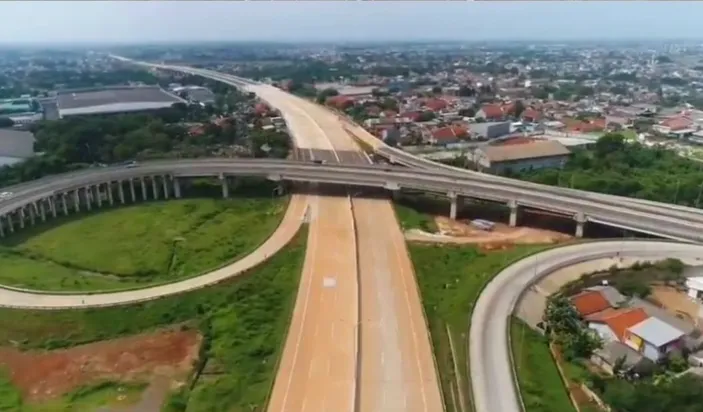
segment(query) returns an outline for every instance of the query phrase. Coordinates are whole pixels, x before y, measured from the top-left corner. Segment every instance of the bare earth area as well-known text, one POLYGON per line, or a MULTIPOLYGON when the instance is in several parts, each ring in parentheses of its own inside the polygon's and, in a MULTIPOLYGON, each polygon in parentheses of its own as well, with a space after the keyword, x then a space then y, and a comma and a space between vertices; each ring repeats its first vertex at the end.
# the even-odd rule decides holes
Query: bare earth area
POLYGON ((98 383, 105 380, 125 382, 135 381, 153 383, 162 388, 162 400, 169 388, 164 382, 166 377, 174 386, 178 386, 187 375, 198 355, 201 339, 197 330, 168 330, 79 346, 71 349, 42 352, 35 351, 23 352, 13 348, 0 348, 0 364, 8 369, 13 383, 21 391, 26 402, 39 402, 56 398, 82 386, 98 383))
POLYGON ((652 293, 649 297, 653 302, 677 315, 687 319, 692 322, 696 322, 698 315, 698 305, 688 297, 686 293, 670 286, 658 285, 652 287, 652 293))
POLYGON ((405 234, 405 238, 410 241, 445 243, 462 244, 478 244, 483 248, 489 250, 506 248, 514 244, 537 244, 558 243, 570 240, 572 236, 559 232, 549 230, 526 227, 511 227, 505 224, 497 223, 492 231, 486 231, 475 228, 467 221, 457 221, 441 216, 436 216, 435 222, 439 230, 438 234, 430 233, 417 229, 408 230, 405 234))

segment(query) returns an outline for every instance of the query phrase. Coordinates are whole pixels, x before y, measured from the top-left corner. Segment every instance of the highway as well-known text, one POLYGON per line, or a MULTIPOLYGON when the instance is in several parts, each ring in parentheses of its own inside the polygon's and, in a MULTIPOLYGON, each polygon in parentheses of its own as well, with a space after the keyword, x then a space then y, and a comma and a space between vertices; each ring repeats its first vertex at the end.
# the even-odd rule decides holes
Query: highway
MULTIPOLYGON (((57 295, 0 288, 0 305, 51 309, 116 305, 151 299, 211 285, 258 264, 285 245, 298 230, 306 211, 310 223, 309 244, 293 319, 269 407, 271 411, 327 410, 342 411, 433 411, 443 410, 426 327, 411 264, 389 201, 343 190, 338 196, 295 195, 279 229, 256 252, 227 267, 198 278, 142 290, 93 295, 57 295)), ((203 70, 159 65, 163 68, 198 74, 249 89, 283 112, 298 146, 313 159, 321 154, 334 153, 334 160, 352 163, 320 165, 290 161, 209 159, 151 162, 132 169, 118 168, 95 169, 40 180, 12 187, 13 197, 0 202, 0 215, 7 215, 38 200, 88 185, 155 175, 166 175, 175 178, 195 176, 248 175, 345 187, 428 190, 502 202, 517 201, 520 205, 558 211, 567 215, 583 214, 587 220, 626 227, 693 242, 703 240, 703 213, 687 208, 536 185, 438 166, 368 140, 378 152, 413 169, 364 166, 364 156, 349 140, 340 118, 313 104, 266 85, 203 70)), ((511 412, 520 410, 512 377, 507 340, 507 321, 522 292, 538 278, 564 265, 610 255, 615 247, 628 257, 696 257, 703 251, 700 246, 665 242, 616 242, 586 244, 554 249, 508 267, 491 282, 479 298, 472 318, 470 355, 473 396, 479 412, 511 412)))

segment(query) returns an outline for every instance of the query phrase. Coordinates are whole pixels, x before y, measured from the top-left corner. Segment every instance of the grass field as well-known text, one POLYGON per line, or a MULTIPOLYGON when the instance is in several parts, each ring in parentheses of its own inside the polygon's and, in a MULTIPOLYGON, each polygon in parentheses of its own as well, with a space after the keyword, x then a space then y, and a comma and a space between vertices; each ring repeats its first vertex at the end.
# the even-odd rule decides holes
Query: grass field
POLYGON ((482 252, 470 246, 412 244, 408 245, 417 276, 425 311, 427 316, 439 369, 442 388, 448 411, 470 411, 470 381, 468 373, 467 338, 471 313, 475 302, 485 284, 506 265, 522 257, 546 247, 537 245, 519 246, 506 251, 482 252), (453 355, 450 346, 450 339, 454 349, 453 355), (463 398, 465 405, 460 405, 463 398))
POLYGON ((520 389, 525 406, 525 412, 575 412, 554 360, 544 337, 516 318, 512 318, 510 331, 513 354, 520 389))
POLYGON ((410 207, 398 204, 394 204, 396 214, 403 230, 416 229, 420 229, 426 232, 434 233, 438 230, 433 218, 430 215, 422 213, 410 207))
POLYGON ((111 290, 144 286, 177 280, 196 275, 242 257, 256 248, 275 230, 285 211, 285 198, 236 198, 231 200, 201 199, 175 200, 165 202, 145 203, 55 222, 52 226, 43 225, 23 231, 5 240, 0 248, 0 283, 10 286, 49 291, 68 290, 78 291, 111 290))
MULTIPOLYGON (((194 383, 192 391, 187 389, 173 396, 170 411, 184 411, 179 405, 186 405, 189 412, 247 411, 262 410, 271 387, 278 358, 287 332, 305 252, 306 230, 302 230, 289 245, 269 260, 248 273, 216 286, 132 306, 56 312, 8 309, 0 309, 0 345, 18 344, 25 348, 37 348, 50 349, 137 333, 173 324, 187 322, 197 324, 204 336, 203 364, 206 370, 215 369, 220 373, 209 376, 202 375, 194 383)), ((0 381, 0 404, 16 400, 16 394, 0 381)))

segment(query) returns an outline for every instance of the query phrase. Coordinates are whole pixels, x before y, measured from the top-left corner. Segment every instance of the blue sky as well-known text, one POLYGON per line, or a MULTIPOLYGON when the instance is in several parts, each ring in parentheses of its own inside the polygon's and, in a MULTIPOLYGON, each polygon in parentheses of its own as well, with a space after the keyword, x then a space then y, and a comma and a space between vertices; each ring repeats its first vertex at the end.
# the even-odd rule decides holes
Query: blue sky
POLYGON ((530 1, 510 2, 500 1, 467 2, 445 1, 385 1, 371 2, 331 1, 230 1, 226 2, 196 1, 122 1, 116 2, 0 1, 0 43, 129 42, 152 41, 225 40, 308 41, 429 40, 445 39, 468 40, 511 40, 515 39, 546 40, 686 38, 703 38, 703 2, 627 2, 595 1, 581 2, 559 1, 536 2, 530 1))

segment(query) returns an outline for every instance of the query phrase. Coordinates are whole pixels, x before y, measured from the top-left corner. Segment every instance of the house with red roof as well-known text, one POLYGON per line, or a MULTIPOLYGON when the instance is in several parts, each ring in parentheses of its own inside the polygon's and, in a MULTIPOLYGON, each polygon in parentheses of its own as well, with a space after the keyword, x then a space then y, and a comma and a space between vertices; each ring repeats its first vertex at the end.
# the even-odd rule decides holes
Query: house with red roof
POLYGON ((674 137, 682 137, 693 134, 696 130, 693 120, 689 117, 684 115, 676 115, 668 118, 653 126, 654 131, 674 137))
POLYGON ((443 99, 435 98, 434 98, 427 100, 425 103, 425 107, 430 110, 434 112, 438 112, 446 109, 449 105, 447 101, 443 99))
POLYGON ((430 144, 443 145, 454 143, 456 143, 462 139, 468 137, 468 130, 462 126, 454 125, 443 127, 433 130, 430 137, 428 140, 430 144))
POLYGON ((488 121, 501 121, 506 117, 506 113, 501 105, 493 104, 488 104, 482 106, 480 110, 476 113, 475 118, 482 118, 488 121))
POLYGON ((542 114, 538 111, 530 107, 529 107, 525 109, 521 115, 521 119, 526 122, 533 122, 531 123, 537 122, 542 118, 542 114))
POLYGON ((570 300, 572 304, 583 318, 598 312, 611 308, 611 306, 609 302, 601 292, 597 290, 585 290, 578 294, 571 297, 570 300))

